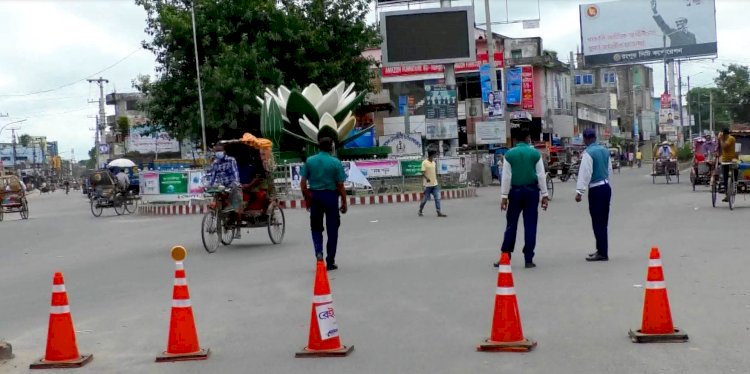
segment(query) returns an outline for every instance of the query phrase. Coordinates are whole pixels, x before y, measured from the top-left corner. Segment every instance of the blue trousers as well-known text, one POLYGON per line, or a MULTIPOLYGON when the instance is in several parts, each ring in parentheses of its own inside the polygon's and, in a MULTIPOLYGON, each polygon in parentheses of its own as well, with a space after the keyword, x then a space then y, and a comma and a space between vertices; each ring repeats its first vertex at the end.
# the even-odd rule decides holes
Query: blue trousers
POLYGON ((594 234, 596 241, 596 249, 598 254, 608 259, 608 223, 610 207, 611 197, 612 192, 609 183, 604 185, 591 188, 588 196, 589 208, 594 234))
POLYGON ((441 211, 440 200, 440 191, 439 186, 434 186, 430 187, 424 187, 424 196, 421 201, 419 211, 422 212, 424 207, 429 200, 431 195, 435 201, 436 210, 438 213, 441 211))
POLYGON ((515 246, 519 217, 523 212, 524 234, 524 246, 523 251, 526 263, 532 262, 536 243, 536 239, 538 215, 538 209, 540 197, 540 190, 538 186, 527 186, 519 187, 513 186, 508 195, 507 223, 503 241, 501 248, 501 252, 513 252, 515 246))
POLYGON ((310 221, 313 244, 316 255, 323 252, 323 243, 324 221, 325 218, 325 227, 328 231, 327 236, 328 241, 326 247, 327 252, 326 261, 329 265, 335 263, 335 257, 337 249, 338 231, 340 224, 340 217, 338 197, 338 192, 330 190, 312 190, 312 200, 310 208, 310 221))

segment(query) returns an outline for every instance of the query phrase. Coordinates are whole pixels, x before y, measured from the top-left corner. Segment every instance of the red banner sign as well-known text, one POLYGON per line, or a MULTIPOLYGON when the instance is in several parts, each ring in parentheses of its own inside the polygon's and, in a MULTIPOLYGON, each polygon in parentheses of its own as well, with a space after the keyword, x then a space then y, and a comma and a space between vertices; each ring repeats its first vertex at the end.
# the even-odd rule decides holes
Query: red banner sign
MULTIPOLYGON (((382 77, 393 77, 443 73, 444 69, 444 65, 404 65, 400 66, 386 67, 381 68, 382 77)), ((489 62, 488 53, 477 54, 477 61, 465 63, 455 63, 455 70, 456 73, 479 71, 480 66, 489 62)), ((503 56, 502 52, 494 52, 495 63, 497 68, 502 68, 503 64, 503 56)))
POLYGON ((667 109, 671 108, 671 98, 670 94, 665 92, 661 95, 660 99, 661 109, 667 109))
POLYGON ((526 110, 532 110, 534 107, 534 95, 533 72, 533 66, 522 66, 522 108, 526 110))

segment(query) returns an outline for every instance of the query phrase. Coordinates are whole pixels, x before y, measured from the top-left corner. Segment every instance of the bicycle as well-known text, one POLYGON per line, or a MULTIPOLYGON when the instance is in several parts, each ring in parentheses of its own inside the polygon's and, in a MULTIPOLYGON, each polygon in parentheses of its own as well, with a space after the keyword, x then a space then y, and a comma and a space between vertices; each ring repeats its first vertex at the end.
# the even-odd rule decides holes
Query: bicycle
MULTIPOLYGON (((720 186, 723 186, 725 191, 726 197, 730 210, 733 210, 735 205, 735 199, 738 187, 738 183, 735 179, 735 170, 739 168, 738 162, 720 162, 722 173, 724 172, 728 173, 727 178, 727 185, 725 186, 719 184, 716 180, 717 175, 714 173, 711 180, 712 190, 712 206, 716 208, 716 201, 720 186)), ((718 175, 722 177, 722 174, 718 175)))
POLYGON ((546 182, 549 198, 551 200, 552 200, 554 193, 554 184, 553 179, 549 172, 547 172, 546 175, 546 182))

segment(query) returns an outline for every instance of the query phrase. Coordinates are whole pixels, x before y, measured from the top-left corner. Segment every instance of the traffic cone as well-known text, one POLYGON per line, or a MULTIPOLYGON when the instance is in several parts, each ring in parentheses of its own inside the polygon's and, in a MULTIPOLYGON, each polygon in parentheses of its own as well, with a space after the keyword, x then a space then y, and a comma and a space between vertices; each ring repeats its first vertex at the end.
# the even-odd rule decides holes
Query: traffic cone
POLYGON ((524 352, 530 351, 537 345, 536 341, 531 340, 524 338, 516 296, 510 262, 510 258, 508 253, 503 253, 501 257, 498 273, 494 312, 490 338, 485 340, 477 347, 477 351, 501 351, 524 352))
POLYGON ((683 331, 675 328, 673 325, 664 277, 661 258, 658 248, 654 247, 651 250, 650 255, 647 279, 645 290, 645 296, 641 329, 636 331, 629 330, 629 335, 633 342, 684 342, 688 340, 688 335, 683 331))
POLYGON ((317 261, 311 317, 308 345, 303 349, 295 354, 295 357, 341 357, 346 356, 351 353, 354 347, 342 345, 340 339, 333 306, 333 299, 331 293, 325 265, 322 259, 317 261))
POLYGON ((45 356, 30 365, 30 369, 65 368, 72 368, 84 366, 93 359, 93 354, 79 354, 76 342, 76 337, 67 297, 63 276, 61 272, 56 272, 53 278, 53 282, 47 342, 45 356))
POLYGON ((188 289, 183 262, 179 260, 174 263, 176 267, 173 291, 173 296, 167 350, 156 358, 156 362, 188 361, 189 360, 203 360, 207 359, 210 353, 210 349, 201 349, 198 340, 188 289))

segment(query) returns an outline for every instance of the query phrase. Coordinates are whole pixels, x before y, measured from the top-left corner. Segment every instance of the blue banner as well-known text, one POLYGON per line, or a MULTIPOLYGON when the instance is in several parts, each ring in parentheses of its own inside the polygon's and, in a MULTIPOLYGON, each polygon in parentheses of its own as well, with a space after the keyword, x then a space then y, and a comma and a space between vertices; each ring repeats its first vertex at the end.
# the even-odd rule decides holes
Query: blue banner
POLYGON ((488 93, 492 92, 491 73, 490 64, 482 64, 479 69, 480 77, 480 82, 482 98, 482 102, 486 103, 488 98, 488 93))
POLYGON ((508 105, 521 105, 522 87, 522 68, 520 67, 508 69, 507 76, 507 101, 506 101, 508 105))

